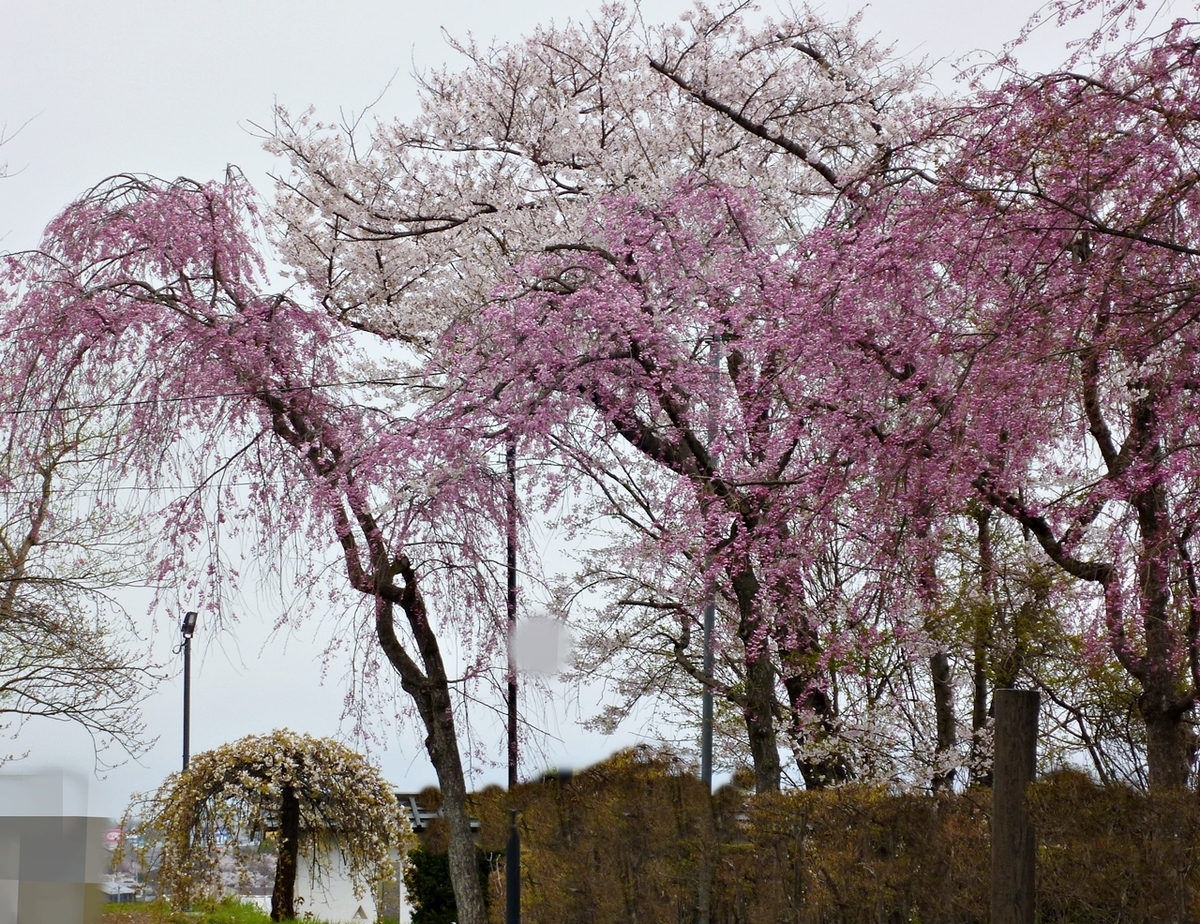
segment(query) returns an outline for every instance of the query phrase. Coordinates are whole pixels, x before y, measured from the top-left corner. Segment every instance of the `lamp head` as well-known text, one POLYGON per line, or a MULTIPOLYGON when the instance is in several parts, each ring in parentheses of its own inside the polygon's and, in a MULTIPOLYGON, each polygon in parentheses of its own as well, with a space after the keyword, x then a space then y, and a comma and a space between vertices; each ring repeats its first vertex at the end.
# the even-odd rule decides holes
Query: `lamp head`
POLYGON ((191 639, 195 631, 198 618, 198 612, 194 611, 189 611, 185 613, 181 627, 182 634, 185 639, 191 639))

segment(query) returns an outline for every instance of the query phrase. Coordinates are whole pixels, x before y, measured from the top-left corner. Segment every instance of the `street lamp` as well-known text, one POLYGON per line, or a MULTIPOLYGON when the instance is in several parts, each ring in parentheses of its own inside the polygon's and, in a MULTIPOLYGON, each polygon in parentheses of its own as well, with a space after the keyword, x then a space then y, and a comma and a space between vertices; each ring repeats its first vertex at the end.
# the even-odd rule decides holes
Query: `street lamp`
MULTIPOLYGON (((703 671, 701 749, 701 779, 710 796, 712 792, 713 735, 713 701, 712 682, 714 667, 713 637, 715 625, 716 597, 715 582, 708 572, 712 565, 711 551, 706 551, 704 558, 705 573, 710 585, 708 589, 708 598, 703 615, 703 671)), ((711 455, 717 433, 717 424, 714 405, 716 397, 722 350, 719 337, 715 329, 710 332, 709 347, 710 378, 713 391, 713 404, 710 403, 705 446, 711 455)), ((702 920, 707 920, 707 907, 702 912, 702 920)))
MULTIPOLYGON (((518 782, 517 668, 514 647, 515 639, 517 603, 517 502, 516 479, 516 439, 510 432, 506 437, 505 449, 506 487, 506 606, 508 621, 508 681, 507 685, 508 729, 508 786, 510 795, 518 782)), ((510 831, 505 863, 506 869, 506 924, 520 924, 520 844, 516 809, 510 812, 510 831)))
POLYGON ((508 675, 507 679, 508 783, 510 791, 516 786, 518 779, 518 766, 517 667, 514 646, 516 626, 518 585, 517 580, 517 540, 516 447, 515 440, 511 435, 506 437, 505 458, 506 476, 506 606, 508 625, 508 675))
POLYGON ((198 615, 197 611, 187 611, 184 616, 181 626, 183 640, 182 645, 184 657, 183 723, 183 758, 182 762, 183 770, 187 770, 189 762, 190 740, 190 690, 191 668, 191 641, 196 629, 198 615))

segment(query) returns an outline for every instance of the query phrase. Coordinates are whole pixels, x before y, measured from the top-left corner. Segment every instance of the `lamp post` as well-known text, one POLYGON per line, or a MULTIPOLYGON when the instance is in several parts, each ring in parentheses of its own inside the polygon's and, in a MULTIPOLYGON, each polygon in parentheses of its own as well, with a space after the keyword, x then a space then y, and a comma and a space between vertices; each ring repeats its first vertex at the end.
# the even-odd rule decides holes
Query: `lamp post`
POLYGON ((511 435, 506 438, 505 461, 507 479, 506 488, 506 604, 509 637, 508 653, 507 701, 508 763, 508 784, 510 791, 518 782, 517 695, 517 668, 514 646, 516 626, 517 596, 516 451, 515 439, 511 435))
POLYGON ((190 750, 190 690, 191 668, 191 641, 195 631, 199 613, 195 611, 187 611, 184 616, 181 626, 184 661, 183 718, 183 755, 182 764, 183 770, 187 770, 189 762, 190 750))
MULTIPOLYGON (((517 608, 517 545, 516 440, 510 433, 506 438, 505 461, 507 479, 506 490, 506 585, 506 604, 509 634, 507 699, 508 715, 508 787, 511 794, 518 781, 517 700, 517 669, 515 651, 516 612, 517 608)), ((511 808, 509 837, 506 855, 506 924, 520 924, 520 844, 516 810, 511 808)))
MULTIPOLYGON (((711 796, 712 789, 713 737, 713 702, 712 681, 714 666, 713 636, 715 625, 716 597, 715 582, 708 573, 712 565, 711 551, 705 551, 704 562, 706 576, 709 581, 708 598, 703 615, 703 672, 701 746, 701 781, 711 796)), ((710 380, 713 392, 712 404, 710 404, 705 446, 711 455, 717 433, 715 406, 722 350, 719 337, 714 327, 709 336, 709 350, 710 380)), ((702 916, 705 921, 707 909, 703 909, 702 916)))
MULTIPOLYGON (((713 693, 712 686, 714 666, 713 636, 715 627, 716 597, 715 582, 710 573, 712 566, 712 550, 706 550, 704 557, 705 576, 709 583, 708 598, 703 615, 703 674, 700 771, 702 784, 709 797, 708 805, 711 813, 712 808, 713 734, 713 693)), ((715 466, 716 459, 713 450, 717 434, 716 406, 722 351, 720 338, 714 325, 709 334, 709 359, 712 394, 710 401, 705 445, 715 466)), ((711 860, 705 852, 698 897, 698 924, 709 924, 711 917, 711 860)))

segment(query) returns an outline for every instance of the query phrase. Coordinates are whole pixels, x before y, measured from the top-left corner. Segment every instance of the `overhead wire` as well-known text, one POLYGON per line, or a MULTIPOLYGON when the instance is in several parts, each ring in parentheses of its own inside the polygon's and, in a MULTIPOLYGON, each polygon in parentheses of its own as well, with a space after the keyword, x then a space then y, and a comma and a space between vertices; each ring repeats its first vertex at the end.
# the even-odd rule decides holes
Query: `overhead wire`
MULTIPOLYGON (((0 415, 15 416, 70 411, 78 412, 196 401, 226 398, 252 397, 254 392, 242 390, 231 390, 154 398, 132 399, 119 401, 87 403, 37 407, 0 408, 0 415)), ((400 386, 408 383, 401 380, 373 379, 361 379, 335 382, 321 382, 299 385, 273 387, 272 392, 293 392, 327 388, 350 387, 377 385, 384 386, 400 386)))

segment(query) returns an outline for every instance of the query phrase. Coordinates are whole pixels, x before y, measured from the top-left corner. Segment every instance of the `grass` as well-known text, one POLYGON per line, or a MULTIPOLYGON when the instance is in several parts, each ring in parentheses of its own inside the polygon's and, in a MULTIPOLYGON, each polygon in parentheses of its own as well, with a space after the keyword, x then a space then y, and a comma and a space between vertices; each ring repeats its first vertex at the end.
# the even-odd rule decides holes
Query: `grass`
MULTIPOLYGON (((255 906, 242 903, 231 898, 227 898, 218 903, 209 903, 192 912, 171 911, 164 902, 108 904, 101 920, 102 924, 271 924, 269 915, 255 906)), ((300 918, 307 924, 321 924, 308 918, 300 918)))

